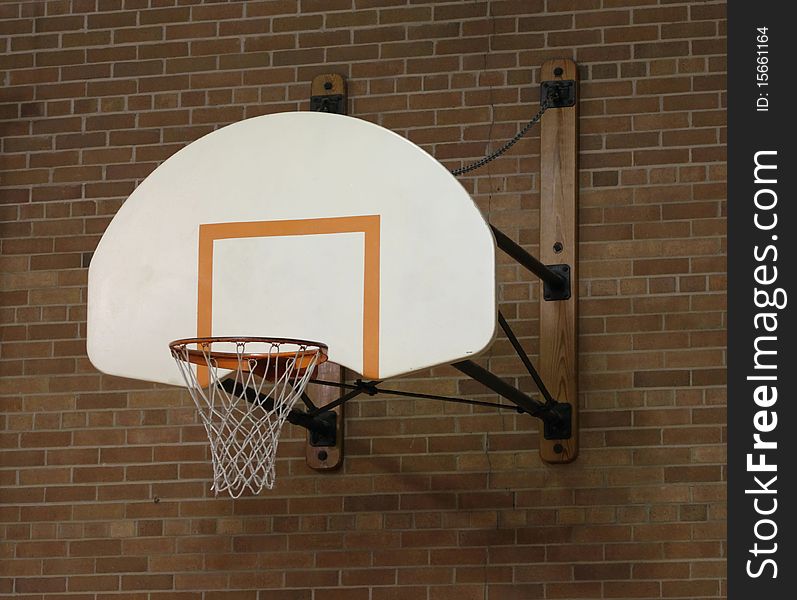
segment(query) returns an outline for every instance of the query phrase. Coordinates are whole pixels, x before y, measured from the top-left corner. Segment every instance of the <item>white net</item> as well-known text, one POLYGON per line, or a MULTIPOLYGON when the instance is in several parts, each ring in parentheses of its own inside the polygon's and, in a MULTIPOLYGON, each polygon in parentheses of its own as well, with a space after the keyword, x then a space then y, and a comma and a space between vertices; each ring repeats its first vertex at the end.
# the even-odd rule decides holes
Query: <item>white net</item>
POLYGON ((217 494, 225 491, 236 499, 247 490, 256 495, 264 488, 270 489, 274 486, 276 455, 281 429, 294 405, 305 389, 317 365, 326 358, 320 344, 295 340, 207 338, 173 342, 169 347, 200 415, 210 442, 214 472, 212 490, 217 494))

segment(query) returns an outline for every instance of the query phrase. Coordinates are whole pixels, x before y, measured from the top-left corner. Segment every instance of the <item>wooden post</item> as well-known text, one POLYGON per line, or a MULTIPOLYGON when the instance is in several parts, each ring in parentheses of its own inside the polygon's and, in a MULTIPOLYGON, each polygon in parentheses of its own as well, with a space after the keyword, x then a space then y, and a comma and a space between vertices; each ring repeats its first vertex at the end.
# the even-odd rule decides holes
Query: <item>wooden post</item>
MULTIPOLYGON (((545 301, 542 297, 542 283, 540 287, 540 327, 539 358, 541 378, 555 399, 572 405, 572 436, 566 439, 546 440, 541 434, 540 451, 542 459, 549 463, 566 463, 575 459, 578 453, 578 366, 577 343, 578 255, 577 199, 578 193, 578 91, 575 106, 547 109, 541 120, 541 147, 540 260, 545 264, 568 264, 571 272, 571 296, 569 300, 545 301)), ((577 65, 569 58, 545 61, 541 69, 540 81, 571 80, 578 82, 577 65)))
MULTIPOLYGON (((337 415, 336 426, 336 444, 332 446, 311 446, 310 441, 310 432, 307 433, 306 454, 306 461, 308 466, 316 470, 332 470, 340 467, 343 460, 344 423, 345 405, 341 405, 332 409, 337 415)), ((344 78, 337 74, 324 74, 314 78, 311 85, 311 95, 316 98, 342 96, 342 102, 337 106, 343 115, 346 111, 346 87, 344 78)), ((316 406, 322 407, 337 399, 342 393, 341 389, 328 386, 310 384, 308 388, 308 394, 316 406)), ((326 362, 318 368, 317 378, 343 384, 345 378, 345 369, 337 364, 326 362)), ((328 110, 330 106, 319 106, 317 110, 328 110)), ((320 189, 319 194, 324 192, 320 189)))
MULTIPOLYGON (((310 431, 307 432, 306 455, 306 461, 308 466, 316 470, 334 470, 341 466, 343 459, 344 423, 345 405, 341 405, 331 409, 337 414, 336 425, 336 444, 332 446, 313 446, 310 442, 310 431)), ((337 399, 342 393, 341 389, 328 386, 310 384, 307 391, 308 395, 316 406, 322 407, 337 399)), ((334 363, 326 362, 318 368, 317 379, 339 383, 344 383, 344 368, 334 363)))

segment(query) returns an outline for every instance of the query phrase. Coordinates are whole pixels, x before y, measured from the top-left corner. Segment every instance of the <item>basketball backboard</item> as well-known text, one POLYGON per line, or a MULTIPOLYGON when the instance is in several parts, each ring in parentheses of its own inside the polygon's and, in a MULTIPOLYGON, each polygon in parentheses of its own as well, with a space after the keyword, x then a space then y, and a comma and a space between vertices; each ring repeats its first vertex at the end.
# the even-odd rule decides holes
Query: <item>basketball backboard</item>
POLYGON ((467 192, 437 160, 403 137, 366 121, 329 113, 297 112, 256 117, 230 125, 200 138, 168 159, 138 186, 113 219, 95 251, 89 270, 87 350, 91 361, 98 370, 113 375, 181 386, 168 343, 178 338, 220 336, 300 338, 327 344, 329 359, 371 379, 383 379, 475 356, 492 343, 496 324, 494 236, 467 192))

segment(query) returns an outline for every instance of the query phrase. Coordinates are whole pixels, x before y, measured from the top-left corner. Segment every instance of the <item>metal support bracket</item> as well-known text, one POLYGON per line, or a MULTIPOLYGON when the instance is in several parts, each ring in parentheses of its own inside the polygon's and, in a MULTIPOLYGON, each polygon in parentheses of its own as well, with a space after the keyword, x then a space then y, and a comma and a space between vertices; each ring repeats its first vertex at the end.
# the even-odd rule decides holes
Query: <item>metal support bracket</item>
POLYGON ((324 112, 345 115, 347 102, 345 84, 343 77, 337 74, 324 74, 314 78, 311 86, 310 111, 324 112))
POLYGON ((576 102, 576 80, 549 80, 541 82, 540 92, 541 96, 541 103, 545 103, 548 108, 561 108, 574 106, 576 102))
POLYGON ((315 416, 315 421, 323 424, 323 427, 308 429, 309 433, 309 442, 313 447, 335 446, 337 435, 337 420, 338 416, 336 412, 332 411, 324 411, 315 416))
POLYGON ((498 247, 535 275, 541 279, 544 285, 544 300, 549 301, 567 300, 571 297, 570 268, 568 264, 545 265, 525 250, 493 225, 491 227, 498 247))
POLYGON ((557 417, 544 419, 543 436, 545 440, 556 440, 568 438, 572 437, 572 405, 567 403, 557 403, 551 408, 551 412, 557 417))
POLYGON ((553 401, 542 403, 521 391, 503 379, 471 361, 462 361, 451 365, 457 369, 501 396, 515 403, 521 411, 540 419, 543 423, 543 436, 545 440, 558 440, 570 436, 572 431, 572 412, 571 405, 553 401))
POLYGON ((310 103, 310 107, 311 111, 326 112, 336 114, 345 114, 345 99, 343 95, 337 94, 338 95, 320 96, 311 96, 310 103))
POLYGON ((571 286, 570 275, 571 271, 569 265, 565 264, 556 264, 554 265, 546 265, 546 267, 561 277, 562 281, 561 285, 553 286, 546 281, 543 282, 543 299, 546 301, 557 301, 568 300, 571 296, 571 286))

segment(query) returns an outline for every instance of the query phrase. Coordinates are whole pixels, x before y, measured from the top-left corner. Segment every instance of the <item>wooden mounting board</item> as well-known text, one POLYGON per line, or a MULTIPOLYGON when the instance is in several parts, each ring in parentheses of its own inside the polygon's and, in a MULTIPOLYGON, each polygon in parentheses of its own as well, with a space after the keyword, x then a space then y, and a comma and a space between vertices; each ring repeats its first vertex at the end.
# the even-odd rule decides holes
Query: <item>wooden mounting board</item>
MULTIPOLYGON (((310 444, 310 432, 307 433, 306 454, 306 461, 308 466, 316 470, 333 470, 339 468, 343 461, 344 419, 345 409, 343 404, 333 409, 337 416, 336 427, 336 444, 332 446, 314 446, 310 444)), ((346 87, 345 81, 340 74, 324 74, 314 77, 311 86, 311 96, 326 96, 343 95, 345 108, 346 87)), ((308 389, 308 394, 317 407, 322 407, 337 399, 342 393, 341 389, 328 386, 315 385, 311 384, 308 389)), ((345 369, 339 365, 327 362, 321 365, 318 370, 317 379, 343 383, 345 379, 345 369)))
POLYGON ((311 96, 321 96, 346 95, 346 86, 344 78, 338 74, 324 74, 315 76, 311 84, 311 96))
MULTIPOLYGON (((540 334, 539 349, 540 375, 556 401, 569 403, 572 407, 572 436, 566 439, 547 440, 540 436, 540 453, 543 460, 549 463, 567 463, 575 459, 578 453, 578 393, 577 318, 578 282, 578 165, 578 89, 575 106, 546 110, 541 121, 541 176, 540 229, 540 260, 545 264, 566 264, 570 266, 571 278, 571 296, 569 300, 557 301, 544 301, 540 291, 540 334), (562 245, 561 252, 553 249, 558 242, 562 245)), ((578 88, 578 76, 576 64, 567 58, 546 61, 541 68, 540 82, 558 80, 574 80, 578 88)))
MULTIPOLYGON (((341 405, 332 409, 337 414, 336 427, 336 444, 332 446, 314 446, 310 444, 310 433, 307 431, 306 458, 308 466, 316 470, 334 470, 341 466, 343 459, 344 423, 345 405, 341 405)), ((341 389, 329 386, 310 384, 307 391, 314 404, 318 407, 322 407, 337 399, 343 393, 341 389)), ((319 367, 316 377, 320 380, 344 383, 344 368, 336 364, 328 362, 319 367)))

